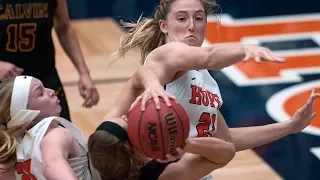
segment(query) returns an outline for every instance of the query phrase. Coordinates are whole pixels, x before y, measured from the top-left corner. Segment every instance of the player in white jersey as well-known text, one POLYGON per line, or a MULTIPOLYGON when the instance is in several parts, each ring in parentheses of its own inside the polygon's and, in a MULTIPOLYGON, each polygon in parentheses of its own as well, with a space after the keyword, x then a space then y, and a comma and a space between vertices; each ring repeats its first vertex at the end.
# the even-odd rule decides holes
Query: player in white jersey
POLYGON ((96 175, 96 171, 90 167, 90 165, 87 154, 87 146, 80 130, 63 118, 59 117, 61 109, 58 98, 54 94, 53 90, 45 88, 40 80, 29 76, 19 76, 6 80, 0 83, 0 125, 1 129, 0 136, 0 158, 1 170, 0 179, 34 180, 57 179, 71 179, 88 180, 95 179, 96 175))
MULTIPOLYGON (((125 55, 126 52, 136 46, 141 48, 142 63, 156 74, 154 78, 159 78, 160 83, 165 86, 166 90, 176 97, 178 101, 182 104, 187 111, 192 125, 191 129, 190 136, 213 136, 234 143, 237 151, 253 148, 279 139, 290 134, 297 133, 309 125, 311 120, 315 117, 312 105, 319 94, 313 91, 306 105, 299 109, 296 113, 290 120, 274 124, 256 127, 234 128, 229 128, 218 108, 223 104, 218 85, 205 69, 218 70, 240 61, 253 58, 257 61, 285 62, 285 59, 276 56, 271 52, 264 48, 252 45, 228 44, 217 44, 206 47, 200 47, 204 40, 207 24, 207 16, 215 5, 214 0, 160 0, 160 4, 157 7, 153 18, 147 19, 140 19, 137 24, 128 23, 124 26, 132 28, 121 38, 121 47, 114 55, 114 59, 125 55)), ((151 96, 145 92, 141 97, 143 102, 151 96)))
MULTIPOLYGON (((87 153, 87 147, 84 139, 80 131, 69 122, 62 118, 57 117, 61 110, 59 101, 55 95, 53 90, 44 88, 40 80, 27 76, 18 76, 18 77, 6 80, 0 83, 0 126, 1 130, 0 135, 0 179, 12 180, 15 179, 19 180, 70 179, 88 180, 93 179, 101 179, 99 172, 92 166, 87 153)), ((200 155, 195 158, 191 157, 185 159, 189 164, 196 161, 203 161, 203 156, 208 160, 216 162, 213 168, 220 168, 229 162, 234 157, 234 146, 230 143, 217 139, 209 139, 189 140, 185 150, 200 155), (213 153, 216 151, 223 151, 223 153, 213 153)), ((126 113, 138 94, 134 93, 135 89, 132 85, 132 80, 128 84, 120 97, 117 105, 107 117, 108 121, 103 123, 97 129, 104 132, 108 131, 113 135, 122 138, 126 135, 123 124, 117 125, 120 115, 126 113), (111 122, 116 119, 115 123, 111 122)), ((109 156, 109 152, 104 149, 96 148, 94 152, 101 151, 98 154, 91 151, 92 162, 105 164, 115 166, 110 161, 103 159, 103 155, 109 156)), ((114 146, 114 143, 109 144, 105 144, 103 139, 91 137, 91 142, 97 140, 91 144, 102 147, 106 145, 114 146)), ((159 95, 169 102, 166 93, 160 85, 159 95)), ((141 82, 134 84, 134 86, 140 86, 141 82)), ((166 174, 173 174, 169 171, 165 171, 166 174)), ((109 175, 101 177, 109 179, 109 175)), ((129 160, 124 163, 131 165, 129 160)), ((148 161, 146 157, 141 159, 148 161)), ((140 92, 141 88, 136 91, 140 92)))
MULTIPOLYGON (((156 161, 141 154, 134 150, 129 141, 127 131, 127 119, 121 116, 127 113, 131 105, 136 98, 142 91, 148 92, 152 91, 155 98, 162 97, 168 106, 170 106, 170 102, 168 98, 175 98, 165 91, 161 85, 152 83, 154 79, 148 79, 149 69, 141 67, 126 84, 122 91, 118 96, 113 107, 105 117, 103 122, 99 125, 96 131, 89 137, 88 144, 89 155, 93 166, 100 174, 102 179, 133 180, 154 180, 158 179, 163 180, 170 180, 174 177, 186 180, 191 179, 199 179, 211 171, 222 167, 229 163, 234 156, 235 152, 233 144, 216 138, 194 138, 186 140, 186 145, 182 150, 178 148, 179 155, 176 157, 167 154, 167 160, 159 160, 161 164, 156 161), (184 152, 190 153, 184 156, 180 161, 170 164, 166 162, 177 160, 184 152), (141 76, 146 77, 145 79, 140 79, 141 76)), ((158 109, 160 107, 158 99, 155 103, 158 109)), ((154 81, 157 83, 157 79, 154 81)))
MULTIPOLYGON (((18 76, 18 77, 1 82, 0 87, 0 126, 1 130, 0 135, 0 179, 16 180, 70 179, 78 179, 82 180, 93 179, 101 179, 99 172, 93 167, 88 159, 86 144, 80 131, 69 122, 62 118, 58 117, 61 109, 59 102, 52 89, 44 88, 40 80, 27 76, 18 76)), ((234 157, 234 146, 230 143, 215 138, 206 139, 202 139, 195 140, 188 140, 185 151, 194 153, 197 156, 189 156, 178 162, 192 165, 196 162, 210 163, 213 169, 220 168, 229 162, 234 157), (223 153, 214 153, 219 150, 223 153)), ((126 137, 125 125, 119 117, 127 112, 130 106, 137 94, 133 92, 135 88, 132 88, 132 80, 128 84, 119 98, 119 102, 107 117, 107 122, 102 123, 97 129, 102 133, 107 132, 123 141, 123 137, 126 137)), ((117 167, 108 159, 102 158, 109 156, 110 152, 103 148, 94 148, 90 154, 93 163, 117 167)), ((116 145, 114 142, 110 144, 104 142, 104 137, 95 136, 90 138, 91 145, 99 147, 116 145)), ((158 95, 163 97, 168 103, 168 96, 160 85, 158 95)), ((177 173, 171 169, 163 172, 165 175, 177 173)), ((107 179, 112 178, 111 175, 102 176, 103 168, 101 172, 102 179, 107 179)), ((151 161, 145 157, 140 157, 146 162, 151 161)), ((125 164, 131 165, 130 161, 124 161, 125 164)), ((140 87, 136 92, 140 92, 140 87)), ((123 169, 123 167, 116 170, 123 169)))
POLYGON ((218 85, 214 79, 212 78, 207 70, 190 70, 175 80, 166 84, 165 87, 166 91, 176 97, 178 101, 185 109, 187 113, 190 120, 190 130, 189 137, 198 137, 213 136, 217 129, 217 124, 216 117, 218 113, 218 109, 222 106, 223 102, 218 85))

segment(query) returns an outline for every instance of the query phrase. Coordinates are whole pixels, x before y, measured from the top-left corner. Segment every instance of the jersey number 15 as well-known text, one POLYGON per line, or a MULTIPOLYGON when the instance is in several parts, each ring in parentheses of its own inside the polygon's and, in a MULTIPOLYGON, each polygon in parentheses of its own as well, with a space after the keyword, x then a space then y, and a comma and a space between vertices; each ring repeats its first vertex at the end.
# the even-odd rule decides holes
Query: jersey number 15
POLYGON ((35 46, 35 40, 36 36, 35 33, 37 28, 37 24, 35 23, 24 23, 20 24, 12 24, 8 25, 7 29, 6 29, 8 37, 8 41, 6 45, 6 50, 9 52, 17 52, 18 50, 21 52, 29 52, 33 50, 35 46))

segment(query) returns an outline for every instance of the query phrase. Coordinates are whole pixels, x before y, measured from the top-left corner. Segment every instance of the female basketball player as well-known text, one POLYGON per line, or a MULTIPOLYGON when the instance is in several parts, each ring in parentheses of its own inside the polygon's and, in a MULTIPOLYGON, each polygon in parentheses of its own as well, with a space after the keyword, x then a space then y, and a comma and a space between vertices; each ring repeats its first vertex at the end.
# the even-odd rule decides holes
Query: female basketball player
POLYGON ((93 83, 87 66, 85 62, 74 31, 71 26, 67 8, 66 0, 2 0, 0 3, 1 14, 0 18, 1 22, 0 29, 0 81, 23 74, 35 77, 41 80, 45 86, 54 90, 58 97, 62 107, 61 116, 71 121, 65 93, 55 66, 55 52, 52 37, 52 27, 54 26, 58 38, 63 48, 77 69, 79 76, 79 91, 84 100, 83 107, 91 107, 97 104, 99 99, 98 93, 93 83))
MULTIPOLYGON (((85 142, 82 135, 76 127, 62 118, 57 117, 61 110, 58 99, 54 94, 54 90, 44 88, 40 80, 27 76, 19 76, 6 80, 0 83, 0 125, 1 130, 0 135, 0 178, 9 180, 25 178, 36 179, 91 179, 100 179, 97 175, 95 168, 91 168, 90 175, 85 142), (65 128, 58 127, 61 123, 65 128)), ((170 165, 170 169, 168 169, 162 173, 161 177, 165 179, 170 179, 178 174, 182 172, 190 172, 190 168, 201 168, 200 173, 209 172, 225 165, 233 158, 235 152, 233 144, 214 138, 188 140, 184 151, 200 155, 186 155, 179 163, 170 165), (203 169, 202 164, 208 165, 203 169), (219 150, 219 154, 213 153, 219 150)), ((118 173, 130 169, 133 173, 135 168, 130 168, 113 166, 113 162, 103 158, 110 156, 109 151, 105 151, 104 146, 114 146, 115 153, 120 149, 119 155, 125 156, 117 156, 118 160, 117 164, 125 163, 130 166, 129 160, 125 153, 121 154, 124 150, 125 144, 121 144, 114 136, 115 143, 105 144, 104 136, 109 134, 99 131, 90 138, 91 151, 96 153, 90 153, 94 163, 99 163, 103 165, 112 165, 112 167, 117 167, 118 173)), ((97 129, 104 130, 108 130, 113 133, 117 137, 125 137, 125 123, 122 119, 118 118, 120 114, 125 114, 128 110, 134 98, 129 98, 130 103, 121 96, 118 97, 119 102, 125 102, 124 106, 115 109, 108 115, 109 123, 104 123, 97 129)), ((152 92, 155 97, 161 96, 169 106, 169 98, 174 98, 165 92, 161 86, 157 86, 149 85, 148 92, 152 92)), ((124 91, 125 97, 135 97, 140 91, 140 82, 152 82, 147 80, 137 81, 134 86, 139 87, 134 89, 130 80, 124 91)), ((133 167, 138 162, 149 162, 150 160, 140 155, 140 159, 136 161, 132 161, 133 167)), ((194 173, 189 177, 201 177, 198 173, 194 173)), ((110 169, 102 169, 101 175, 105 171, 110 169)), ((112 135, 105 140, 110 140, 112 135)), ((181 154, 182 150, 177 150, 181 154)), ((171 160, 174 158, 167 156, 171 160)), ((156 101, 157 107, 160 106, 156 101)), ((108 178, 113 176, 111 173, 108 178)))
POLYGON ((60 179, 62 180, 67 179, 74 180, 78 179, 87 180, 95 179, 94 169, 90 170, 87 154, 87 145, 80 131, 68 121, 59 117, 61 109, 58 98, 55 95, 53 90, 44 87, 41 81, 35 78, 28 76, 18 76, 14 78, 7 79, 0 83, 0 162, 1 166, 0 173, 0 179, 4 179, 8 180, 13 179, 60 179), (61 123, 65 128, 60 127, 61 123))
MULTIPOLYGON (((123 89, 116 101, 115 105, 105 118, 105 120, 89 138, 88 147, 92 166, 98 171, 103 179, 135 179, 146 180, 165 179, 188 180, 199 179, 206 176, 204 179, 211 179, 211 175, 205 176, 214 170, 222 167, 232 159, 233 155, 233 141, 220 134, 219 139, 214 137, 195 137, 187 139, 187 145, 182 149, 177 149, 179 155, 175 157, 171 155, 167 155, 167 160, 156 160, 145 157, 134 150, 130 144, 126 130, 127 126, 127 120, 123 115, 120 119, 121 114, 126 114, 131 101, 142 91, 135 90, 145 88, 145 90, 136 100, 132 105, 133 106, 142 100, 142 111, 144 108, 145 104, 148 99, 153 98, 159 110, 159 97, 162 97, 169 106, 171 105, 167 97, 175 99, 173 96, 164 91, 160 81, 164 82, 168 76, 159 76, 147 65, 140 68, 129 81, 123 89), (134 89, 130 88, 132 86, 136 87, 134 89), (182 156, 181 160, 176 160, 182 156), (183 151, 186 152, 182 157, 183 151), (226 138, 227 141, 221 140, 226 138), (226 143, 231 140, 230 144, 226 143)), ((291 120, 286 123, 288 130, 292 133, 300 131, 309 124, 316 114, 312 112, 315 98, 320 97, 320 94, 313 92, 305 105, 295 113, 291 120)), ((282 130, 277 125, 271 125, 274 127, 268 127, 282 130)), ((247 129, 254 133, 254 127, 247 129)), ((263 138, 262 135, 257 138, 263 138)))
MULTIPOLYGON (((172 95, 168 94, 153 76, 149 79, 147 75, 152 73, 153 71, 143 67, 142 66, 128 82, 118 97, 114 106, 104 119, 106 119, 89 138, 88 145, 89 154, 92 165, 100 174, 102 179, 133 180, 139 179, 144 180, 157 180, 155 179, 165 180, 178 179, 189 180, 199 179, 216 169, 220 168, 227 164, 234 156, 235 150, 233 144, 213 137, 207 138, 194 138, 186 140, 186 145, 182 150, 178 148, 179 156, 167 155, 167 160, 154 160, 144 156, 133 149, 129 141, 127 133, 127 119, 122 115, 127 113, 133 100, 141 93, 140 89, 145 89, 145 94, 151 95, 155 98, 162 97, 168 106, 171 106, 169 98, 175 99, 172 95), (181 157, 183 153, 185 153, 181 159, 174 163, 168 163, 181 157)), ((158 99, 155 99, 156 107, 160 108, 158 99)))
MULTIPOLYGON (((178 102, 183 105, 187 112, 191 123, 190 132, 190 137, 202 137, 206 136, 219 138, 234 143, 237 151, 253 148, 279 139, 290 134, 299 132, 310 124, 310 121, 314 118, 316 114, 312 112, 315 99, 320 96, 314 90, 305 106, 298 110, 290 120, 280 123, 256 127, 236 128, 228 128, 224 119, 219 110, 223 103, 218 85, 210 75, 206 69, 218 70, 244 59, 254 58, 258 61, 265 60, 277 62, 284 62, 284 59, 276 56, 266 49, 261 47, 246 45, 225 44, 221 45, 219 44, 207 47, 200 47, 203 42, 206 30, 207 22, 207 16, 211 8, 215 3, 209 0, 161 0, 159 5, 156 10, 154 18, 142 20, 136 24, 126 24, 131 30, 123 36, 120 50, 115 54, 122 57, 127 51, 136 46, 141 48, 142 61, 145 66, 153 70, 160 81, 165 87, 166 91, 176 97, 178 102)), ((143 99, 142 107, 150 96, 144 93, 138 99, 143 99)))
MULTIPOLYGON (((208 0, 161 0, 160 4, 156 10, 154 18, 141 21, 134 25, 132 30, 125 34, 122 40, 122 45, 117 54, 122 55, 134 46, 141 46, 143 58, 149 55, 144 63, 146 67, 152 69, 160 79, 161 84, 165 85, 166 91, 177 98, 178 102, 186 109, 192 125, 190 133, 191 137, 214 136, 234 143, 237 151, 253 148, 272 141, 276 140, 289 134, 299 132, 309 124, 310 120, 314 118, 315 114, 305 119, 301 119, 296 116, 291 121, 258 127, 238 128, 228 128, 223 117, 219 111, 223 102, 220 93, 218 85, 215 80, 211 77, 206 68, 217 70, 232 64, 243 59, 255 58, 257 61, 266 60, 278 62, 283 62, 284 59, 276 56, 266 49, 257 46, 228 44, 219 45, 219 44, 207 47, 199 47, 203 42, 206 30, 207 20, 207 15, 210 11, 210 7, 216 4, 208 0)), ((313 92, 311 102, 320 94, 313 92)))

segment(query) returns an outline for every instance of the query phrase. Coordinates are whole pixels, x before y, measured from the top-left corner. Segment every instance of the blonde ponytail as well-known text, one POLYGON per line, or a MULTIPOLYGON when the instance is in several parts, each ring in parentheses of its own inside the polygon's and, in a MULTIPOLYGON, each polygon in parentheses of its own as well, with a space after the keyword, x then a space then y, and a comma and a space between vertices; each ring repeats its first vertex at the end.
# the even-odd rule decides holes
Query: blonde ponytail
POLYGON ((5 165, 6 167, 6 169, 11 169, 16 163, 16 158, 17 160, 16 153, 17 142, 15 137, 10 135, 5 131, 1 131, 0 134, 0 164, 5 165))
POLYGON ((160 29, 159 25, 159 21, 153 18, 143 18, 143 19, 139 21, 136 23, 128 23, 121 21, 119 22, 126 28, 130 28, 130 30, 121 38, 120 43, 120 47, 118 51, 117 51, 113 54, 112 55, 110 59, 109 65, 111 64, 118 59, 122 57, 131 49, 135 47, 137 47, 141 48, 141 64, 143 64, 144 60, 151 51, 164 44, 165 44, 165 36, 160 29))
POLYGON ((7 123, 11 120, 10 111, 11 99, 14 82, 14 78, 10 78, 12 79, 5 80, 0 83, 0 164, 5 166, 7 170, 13 168, 17 161, 16 152, 17 145, 18 143, 16 139, 18 137, 23 137, 24 134, 29 126, 29 124, 25 124, 20 126, 16 126, 9 129, 7 129, 7 123))

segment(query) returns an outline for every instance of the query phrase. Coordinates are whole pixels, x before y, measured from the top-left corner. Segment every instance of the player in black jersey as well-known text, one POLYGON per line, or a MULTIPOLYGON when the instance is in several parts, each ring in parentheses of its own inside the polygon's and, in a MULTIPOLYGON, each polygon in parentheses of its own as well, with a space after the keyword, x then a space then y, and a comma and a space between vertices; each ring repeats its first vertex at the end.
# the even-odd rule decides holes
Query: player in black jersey
POLYGON ((61 116, 70 120, 70 116, 65 94, 55 66, 55 51, 51 34, 54 26, 58 38, 63 48, 75 66, 79 74, 79 91, 84 100, 83 106, 88 108, 97 104, 99 100, 99 96, 95 86, 92 81, 88 68, 85 63, 77 38, 71 26, 67 8, 66 0, 0 0, 0 81, 7 78, 17 76, 23 74, 32 76, 41 80, 45 86, 56 91, 56 94, 60 100, 62 108, 61 116))

